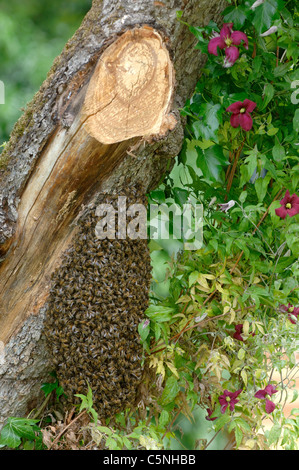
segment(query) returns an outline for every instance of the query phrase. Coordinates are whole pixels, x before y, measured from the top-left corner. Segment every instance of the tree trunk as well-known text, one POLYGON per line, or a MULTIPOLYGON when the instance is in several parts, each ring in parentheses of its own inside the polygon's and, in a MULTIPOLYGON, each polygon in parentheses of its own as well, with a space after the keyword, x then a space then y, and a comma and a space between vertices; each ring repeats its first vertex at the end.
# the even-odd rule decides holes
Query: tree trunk
POLYGON ((132 202, 144 202, 144 195, 157 184, 180 150, 183 138, 183 127, 179 111, 194 90, 204 59, 195 47, 196 41, 185 26, 176 19, 176 10, 183 10, 183 20, 190 24, 203 26, 213 19, 217 21, 225 2, 214 0, 166 0, 162 2, 143 0, 94 0, 92 7, 78 30, 55 61, 46 80, 15 126, 10 139, 0 157, 0 264, 0 426, 8 416, 23 415, 39 400, 41 385, 55 365, 59 371, 63 385, 74 393, 91 381, 97 370, 99 380, 108 382, 105 390, 98 389, 98 408, 108 415, 135 400, 133 391, 116 396, 114 407, 104 403, 103 394, 114 397, 116 388, 131 388, 121 368, 126 368, 138 383, 140 379, 137 326, 147 305, 150 265, 146 242, 133 240, 122 245, 117 240, 112 242, 95 241, 96 206, 102 202, 104 193, 108 195, 106 202, 115 202, 112 194, 123 194, 132 202), (116 358, 105 342, 108 338, 121 343, 122 357, 116 358), (81 345, 91 333, 97 331, 88 347, 81 345), (78 306, 78 292, 88 292, 85 300, 78 306), (107 280, 110 275, 115 279, 110 285, 107 280), (91 286, 88 276, 97 282, 91 286), (85 365, 80 370, 80 359, 85 365), (95 292, 101 290, 97 300, 95 292), (91 361, 92 368, 85 366, 91 361))

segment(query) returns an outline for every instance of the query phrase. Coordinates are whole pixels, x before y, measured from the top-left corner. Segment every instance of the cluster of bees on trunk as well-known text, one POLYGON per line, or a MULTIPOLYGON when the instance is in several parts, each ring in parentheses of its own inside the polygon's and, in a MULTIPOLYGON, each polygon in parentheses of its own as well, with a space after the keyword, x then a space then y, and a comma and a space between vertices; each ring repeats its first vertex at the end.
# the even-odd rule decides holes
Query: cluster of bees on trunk
MULTIPOLYGON (((138 331, 138 325, 144 317, 144 312, 147 307, 151 280, 151 264, 147 241, 143 239, 98 239, 94 233, 98 218, 93 207, 79 223, 79 230, 71 249, 64 254, 61 266, 53 273, 44 330, 49 353, 60 384, 71 402, 76 404, 75 394, 87 394, 88 386, 93 390, 93 405, 101 417, 108 417, 128 407, 134 406, 138 387, 142 374, 142 348, 138 331)), ((146 197, 131 189, 130 194, 124 194, 127 198, 127 204, 137 203, 147 205, 146 197)), ((103 202, 116 208, 118 195, 105 195, 103 202)))

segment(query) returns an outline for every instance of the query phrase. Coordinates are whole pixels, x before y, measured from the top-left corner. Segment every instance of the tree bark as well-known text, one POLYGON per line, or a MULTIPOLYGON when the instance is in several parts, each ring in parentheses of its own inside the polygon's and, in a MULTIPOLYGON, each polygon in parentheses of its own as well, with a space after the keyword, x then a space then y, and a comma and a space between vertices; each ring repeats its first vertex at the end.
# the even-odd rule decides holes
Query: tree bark
MULTIPOLYGON (((45 81, 15 126, 10 139, 0 157, 0 310, 0 427, 8 416, 23 415, 36 404, 40 396, 40 386, 47 378, 52 366, 43 331, 53 282, 50 277, 63 266, 63 254, 75 247, 78 236, 88 217, 103 193, 121 194, 125 190, 138 187, 142 196, 158 184, 180 150, 183 138, 183 126, 179 110, 193 91, 205 59, 195 48, 196 41, 185 26, 176 19, 176 10, 183 10, 183 20, 190 24, 203 26, 213 19, 219 21, 225 2, 216 0, 166 0, 162 2, 143 0, 94 0, 92 7, 78 30, 55 61, 45 81)), ((146 250, 143 244, 138 248, 146 250)))

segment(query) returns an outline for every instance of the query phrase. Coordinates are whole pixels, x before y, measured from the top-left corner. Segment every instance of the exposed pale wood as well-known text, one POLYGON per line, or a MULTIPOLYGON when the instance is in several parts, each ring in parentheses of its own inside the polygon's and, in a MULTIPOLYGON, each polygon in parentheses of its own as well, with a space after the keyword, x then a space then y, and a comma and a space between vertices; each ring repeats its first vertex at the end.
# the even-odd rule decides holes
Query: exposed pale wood
POLYGON ((102 143, 110 144, 138 136, 163 135, 166 131, 175 127, 176 121, 173 116, 168 116, 173 90, 173 67, 167 50, 159 33, 149 26, 129 30, 106 49, 102 55, 88 88, 83 109, 83 116, 86 121, 86 128, 90 134, 102 143))

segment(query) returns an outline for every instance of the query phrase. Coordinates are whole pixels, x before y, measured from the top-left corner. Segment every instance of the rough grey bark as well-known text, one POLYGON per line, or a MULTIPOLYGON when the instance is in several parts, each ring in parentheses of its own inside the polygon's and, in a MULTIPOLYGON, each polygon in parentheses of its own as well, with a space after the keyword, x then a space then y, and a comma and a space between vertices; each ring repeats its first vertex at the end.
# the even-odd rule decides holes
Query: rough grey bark
MULTIPOLYGON (((128 155, 97 191, 120 191, 130 180, 136 184, 140 184, 145 192, 157 185, 169 164, 169 158, 175 157, 181 149, 183 134, 183 126, 180 120, 179 108, 183 107, 186 100, 192 94, 205 58, 195 49, 196 39, 189 33, 188 28, 177 20, 176 11, 183 10, 183 20, 192 25, 205 26, 210 20, 221 21, 220 14, 224 7, 226 1, 212 0, 166 0, 159 2, 148 0, 94 0, 92 8, 83 21, 81 26, 67 44, 59 57, 55 60, 47 78, 13 129, 10 140, 0 158, 6 165, 0 172, 0 252, 4 258, 10 254, 9 246, 13 236, 18 216, 18 206, 22 193, 39 158, 59 122, 68 124, 68 102, 72 96, 82 85, 104 49, 120 34, 129 28, 147 24, 158 30, 167 39, 176 74, 176 88, 172 109, 180 123, 165 139, 145 145, 137 153, 137 158, 128 155)), ((44 312, 43 307, 37 316, 28 312, 27 320, 6 345, 0 344, 0 427, 8 416, 23 415, 39 400, 41 383, 46 379, 50 367, 42 335, 44 312)))

